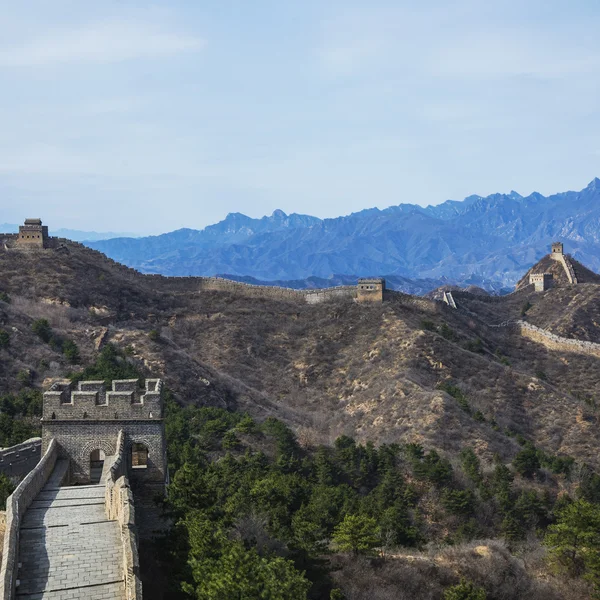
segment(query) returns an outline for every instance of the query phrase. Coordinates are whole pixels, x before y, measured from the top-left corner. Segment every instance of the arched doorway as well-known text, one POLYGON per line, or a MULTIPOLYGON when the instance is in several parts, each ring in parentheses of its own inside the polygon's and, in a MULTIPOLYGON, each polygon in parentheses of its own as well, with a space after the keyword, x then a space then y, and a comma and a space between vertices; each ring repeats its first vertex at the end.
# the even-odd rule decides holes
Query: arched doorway
POLYGON ((90 454, 90 480, 91 484, 96 484, 100 483, 105 457, 105 452, 99 449, 95 449, 90 454))
POLYGON ((147 469, 148 465, 148 460, 149 454, 147 446, 141 443, 133 443, 131 447, 131 469, 147 469))

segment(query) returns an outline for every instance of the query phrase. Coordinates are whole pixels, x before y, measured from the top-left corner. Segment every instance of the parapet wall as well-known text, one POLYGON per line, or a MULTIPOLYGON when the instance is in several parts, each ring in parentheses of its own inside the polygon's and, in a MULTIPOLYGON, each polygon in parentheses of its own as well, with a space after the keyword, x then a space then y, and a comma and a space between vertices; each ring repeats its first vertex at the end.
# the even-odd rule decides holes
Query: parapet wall
POLYGON ((125 580, 126 600, 142 600, 142 586, 140 576, 137 530, 135 520, 134 498, 127 477, 127 467, 125 437, 125 433, 122 429, 118 435, 116 445, 117 450, 116 458, 111 467, 105 481, 105 509, 108 520, 117 520, 119 524, 123 549, 123 569, 125 580))
POLYGON ((552 259, 557 261, 561 263, 564 269, 570 284, 577 284, 578 282, 577 278, 569 257, 565 257, 565 255, 561 253, 553 253, 549 255, 552 259))
POLYGON ((70 384, 55 383, 43 396, 43 421, 66 420, 161 419, 162 415, 162 402, 161 398, 162 382, 158 379, 146 379, 145 388, 140 388, 138 379, 132 380, 116 380, 112 382, 112 389, 107 392, 104 381, 89 381, 79 382, 77 389, 73 390, 70 384))
POLYGON ((28 474, 38 463, 41 457, 42 442, 41 438, 33 438, 20 444, 0 450, 0 472, 9 477, 22 477, 28 474))
POLYGON ((14 599, 17 576, 19 549, 19 531, 22 517, 33 500, 44 486, 55 466, 58 454, 58 449, 56 441, 52 440, 44 455, 36 466, 17 487, 11 496, 7 499, 6 518, 6 527, 0 573, 0 597, 4 600, 10 600, 14 599))
POLYGON ((350 297, 355 298, 357 294, 356 286, 340 286, 318 289, 297 289, 274 286, 257 285, 216 277, 170 277, 154 274, 147 274, 143 276, 160 285, 164 284, 181 292, 214 291, 227 292, 246 297, 263 297, 281 300, 298 301, 314 304, 341 297, 350 297))
POLYGON ((516 321, 522 336, 541 344, 551 350, 557 350, 590 355, 600 358, 600 344, 587 341, 583 341, 562 337, 551 333, 524 321, 516 321))

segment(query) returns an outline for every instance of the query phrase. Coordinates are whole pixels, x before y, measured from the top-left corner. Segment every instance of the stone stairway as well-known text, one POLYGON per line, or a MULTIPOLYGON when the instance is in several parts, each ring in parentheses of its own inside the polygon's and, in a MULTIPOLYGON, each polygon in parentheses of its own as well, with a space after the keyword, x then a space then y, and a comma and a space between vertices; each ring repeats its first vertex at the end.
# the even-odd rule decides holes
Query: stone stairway
POLYGON ((125 600, 125 592, 121 536, 117 521, 109 521, 106 517, 104 500, 105 490, 102 479, 99 485, 60 487, 68 467, 68 461, 59 460, 46 485, 32 503, 23 517, 20 534, 18 586, 16 598, 22 600, 125 600))

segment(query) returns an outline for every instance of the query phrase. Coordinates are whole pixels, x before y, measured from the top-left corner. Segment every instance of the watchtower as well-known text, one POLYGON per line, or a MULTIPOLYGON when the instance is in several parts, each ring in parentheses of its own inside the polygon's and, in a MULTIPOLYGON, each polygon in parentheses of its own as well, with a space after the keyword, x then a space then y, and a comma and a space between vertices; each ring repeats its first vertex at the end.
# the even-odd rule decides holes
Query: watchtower
POLYGON ((382 303, 384 293, 386 286, 385 278, 362 278, 358 280, 357 291, 357 302, 371 302, 382 303))
POLYGON ((42 220, 38 218, 39 219, 26 219, 23 225, 19 226, 19 231, 16 244, 21 247, 36 248, 44 248, 47 246, 48 236, 48 227, 42 225, 42 220))
POLYGON ((153 487, 152 494, 163 492, 167 479, 166 445, 163 416, 162 383, 161 379, 147 379, 142 389, 137 379, 112 381, 112 390, 107 391, 103 381, 81 381, 74 390, 71 384, 56 383, 43 395, 42 442, 42 456, 53 438, 57 441, 60 457, 70 460, 70 482, 84 484, 97 483, 105 467, 104 462, 117 454, 117 438, 120 431, 124 431, 128 476, 133 486, 153 487))
POLYGON ((556 242, 551 245, 552 254, 560 254, 560 255, 564 254, 564 250, 563 243, 559 242, 556 242))
POLYGON ((529 283, 533 285, 536 292, 544 291, 548 290, 552 286, 553 280, 553 275, 549 273, 533 273, 535 274, 530 274, 529 283))

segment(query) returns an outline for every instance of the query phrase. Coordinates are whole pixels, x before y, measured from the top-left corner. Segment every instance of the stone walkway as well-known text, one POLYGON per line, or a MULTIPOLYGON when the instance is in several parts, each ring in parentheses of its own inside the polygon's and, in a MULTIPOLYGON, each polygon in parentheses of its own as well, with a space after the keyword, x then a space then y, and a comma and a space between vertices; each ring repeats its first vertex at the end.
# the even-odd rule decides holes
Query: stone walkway
POLYGON ((104 485, 58 487, 62 481, 64 465, 60 460, 47 484, 33 502, 24 516, 20 532, 20 555, 19 584, 16 597, 23 600, 125 600, 122 547, 118 522, 106 520, 104 505, 104 485))

